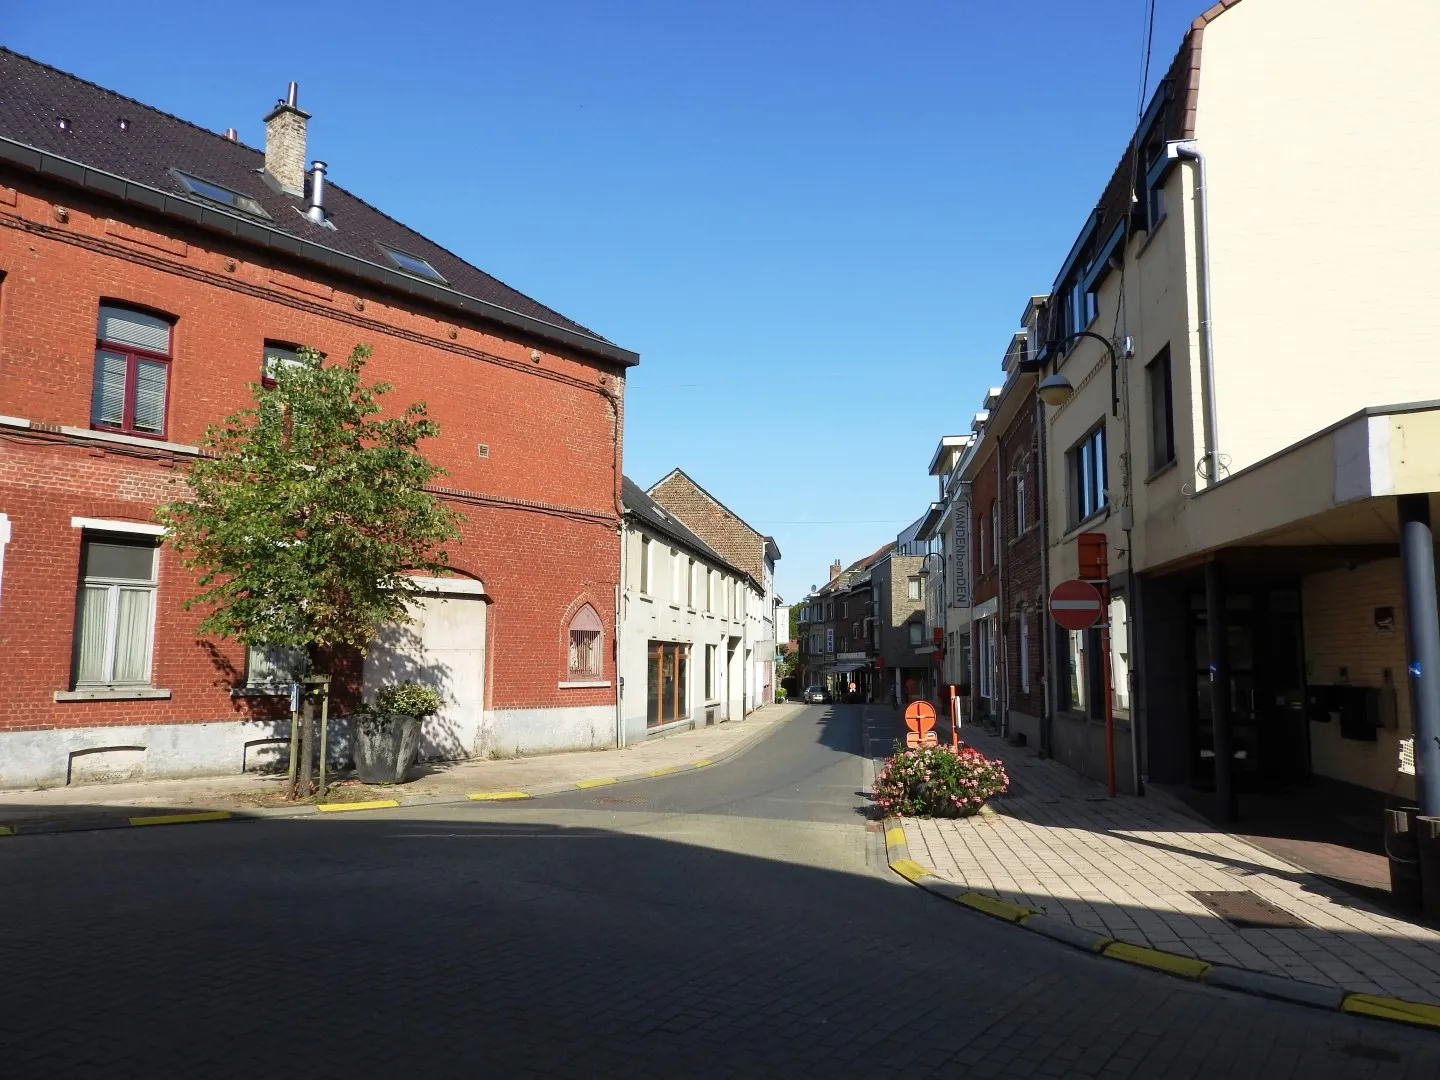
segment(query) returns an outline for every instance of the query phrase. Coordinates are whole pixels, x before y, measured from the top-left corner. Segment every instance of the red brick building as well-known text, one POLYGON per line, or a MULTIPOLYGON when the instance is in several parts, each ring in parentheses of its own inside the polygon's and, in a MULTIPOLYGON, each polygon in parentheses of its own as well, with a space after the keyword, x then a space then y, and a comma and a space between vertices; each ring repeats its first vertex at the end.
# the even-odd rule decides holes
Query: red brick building
POLYGON ((394 404, 425 400, 442 433, 423 449, 449 472, 436 490, 465 515, 461 539, 449 549, 455 577, 429 581, 404 647, 385 636, 348 666, 371 686, 417 664, 443 687, 448 705, 426 735, 434 757, 603 745, 615 741, 614 647, 625 373, 638 357, 512 289, 325 180, 323 163, 306 168, 306 117, 293 97, 267 115, 263 152, 0 49, 0 786, 47 784, 106 777, 233 772, 274 761, 288 729, 288 656, 196 637, 199 615, 181 608, 195 587, 150 520, 210 422, 250 402, 249 386, 300 344, 340 357, 362 342, 375 350, 365 376, 395 383, 394 404))

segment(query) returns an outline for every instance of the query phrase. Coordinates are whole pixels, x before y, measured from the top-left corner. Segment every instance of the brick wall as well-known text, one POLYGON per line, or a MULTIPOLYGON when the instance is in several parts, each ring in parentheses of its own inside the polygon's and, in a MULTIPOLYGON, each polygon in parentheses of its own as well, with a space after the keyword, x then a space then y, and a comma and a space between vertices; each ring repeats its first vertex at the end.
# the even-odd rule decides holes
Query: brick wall
MULTIPOLYGON (((437 482, 468 519, 450 556, 458 571, 483 579, 490 602, 488 709, 613 704, 613 689, 558 690, 564 675, 564 619, 585 600, 595 606, 612 641, 624 378, 621 369, 546 345, 502 336, 486 323, 457 320, 451 314, 160 219, 99 204, 73 191, 49 190, 23 174, 0 172, 0 411, 53 427, 89 428, 97 309, 101 298, 148 307, 174 318, 167 440, 194 445, 207 424, 250 401, 246 382, 258 381, 265 339, 300 342, 340 357, 361 341, 375 349, 366 377, 395 383, 392 406, 425 399, 442 433, 423 449, 450 473, 437 482), (70 211, 62 223, 54 211, 60 202, 70 211)), ((72 515, 145 521, 176 475, 177 455, 161 447, 98 447, 51 433, 0 428, 0 508, 12 518, 14 538, 7 552, 0 633, 0 729, 231 719, 256 706, 230 698, 224 665, 244 661, 238 648, 196 639, 197 613, 179 609, 190 585, 169 550, 161 554, 153 685, 174 691, 168 701, 54 703, 51 694, 69 685, 80 532, 69 525, 72 515)))
POLYGON ((650 496, 681 520, 697 535, 733 565, 749 573, 758 582, 765 582, 764 537, 723 506, 682 471, 676 469, 650 489, 650 496))
MULTIPOLYGON (((1008 709, 1039 719, 1043 710, 1043 638, 1049 624, 1043 592, 1041 530, 1039 524, 1039 446, 1036 434, 1034 391, 1026 394, 1009 426, 1000 434, 996 451, 1003 471, 1002 522, 1001 610, 1004 614, 1003 644, 1008 672, 1008 709), (1021 665, 1021 622, 1028 624, 1028 688, 1021 665), (1025 529, 1020 530, 1017 501, 1023 490, 1025 529)), ((1038 740, 1038 728, 1027 734, 1038 740)))

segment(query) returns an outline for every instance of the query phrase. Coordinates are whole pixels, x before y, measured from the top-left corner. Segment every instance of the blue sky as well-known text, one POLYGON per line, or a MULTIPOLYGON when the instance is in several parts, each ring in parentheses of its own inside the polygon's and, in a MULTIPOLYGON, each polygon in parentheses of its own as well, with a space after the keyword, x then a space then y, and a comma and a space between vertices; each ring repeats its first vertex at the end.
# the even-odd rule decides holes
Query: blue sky
MULTIPOLYGON (((310 156, 327 160, 332 179, 533 297, 643 355, 629 382, 625 469, 644 486, 679 465, 782 547, 778 586, 789 600, 821 581, 832 558, 849 562, 874 549, 921 513, 935 493, 925 469, 940 435, 966 431, 1030 293, 1044 292, 1118 159, 1136 114, 1148 0, 1049 0, 1021 5, 919 0, 886 6, 849 0, 690 3, 588 0, 406 4, 317 0, 282 6, 130 5, 121 19, 112 3, 19 4, 0 24, 4 45, 216 130, 236 126, 245 142, 263 146, 263 113, 295 78, 311 120, 310 156)), ((1204 0, 1157 0, 1150 83, 1157 81, 1204 0)))

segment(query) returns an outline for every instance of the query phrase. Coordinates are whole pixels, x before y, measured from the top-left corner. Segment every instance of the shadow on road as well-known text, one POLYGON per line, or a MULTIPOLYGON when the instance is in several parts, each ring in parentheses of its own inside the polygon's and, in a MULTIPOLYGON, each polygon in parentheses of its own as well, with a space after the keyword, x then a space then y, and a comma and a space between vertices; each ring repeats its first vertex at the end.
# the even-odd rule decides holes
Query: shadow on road
POLYGON ((1047 1061, 1090 1074, 1123 1048, 1134 1076, 1168 1076, 1181 1066, 1269 1063, 1267 1075, 1387 1075, 1388 1065, 1347 1055, 1346 1044, 1402 1054, 1412 1070, 1440 1072, 1440 1040, 1331 1014, 1231 996, 1080 954, 863 872, 846 873, 785 861, 593 826, 587 812, 428 807, 395 815, 214 824, 0 840, 0 895, 8 930, 0 941, 0 1016, 5 1017, 6 1076, 248 1076, 278 1068, 305 1076, 404 1070, 417 1076, 693 1077, 868 1076, 899 1067, 908 1075, 1025 1075, 1047 1061), (1270 1052, 1280 1038, 1295 1049, 1280 1068, 1270 1052))

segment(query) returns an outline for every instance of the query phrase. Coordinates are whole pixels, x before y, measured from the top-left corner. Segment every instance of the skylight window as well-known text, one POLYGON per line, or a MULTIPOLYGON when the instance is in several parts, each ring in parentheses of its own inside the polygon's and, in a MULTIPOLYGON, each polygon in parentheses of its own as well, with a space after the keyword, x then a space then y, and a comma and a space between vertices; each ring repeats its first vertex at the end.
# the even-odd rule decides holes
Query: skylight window
POLYGON ((269 216, 256 200, 238 192, 176 170, 172 170, 173 174, 191 194, 208 201, 254 216, 268 219, 269 216))
POLYGON ((446 280, 429 262, 423 259, 383 245, 379 245, 397 268, 412 275, 445 284, 446 280))

